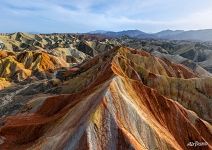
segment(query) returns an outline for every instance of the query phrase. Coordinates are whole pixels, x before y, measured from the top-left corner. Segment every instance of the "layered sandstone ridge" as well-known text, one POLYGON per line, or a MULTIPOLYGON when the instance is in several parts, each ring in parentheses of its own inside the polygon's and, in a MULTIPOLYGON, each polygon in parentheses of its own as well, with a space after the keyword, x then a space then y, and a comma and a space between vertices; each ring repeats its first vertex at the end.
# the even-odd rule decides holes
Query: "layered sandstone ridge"
POLYGON ((45 74, 50 71, 56 70, 58 68, 65 67, 69 66, 68 65, 64 59, 59 57, 54 56, 43 51, 26 51, 18 53, 14 53, 6 51, 0 51, 0 77, 3 78, 10 80, 16 80, 20 81, 26 79, 31 76, 37 73, 41 73, 45 74))
POLYGON ((28 82, 27 80, 32 80, 34 83, 34 79, 39 79, 37 80, 54 78, 56 75, 58 70, 60 71, 66 70, 70 67, 76 66, 90 59, 103 52, 113 48, 114 44, 113 42, 107 39, 96 36, 90 36, 74 34, 32 34, 17 32, 18 33, 4 34, 0 35, 0 79, 1 89, 5 88, 10 84, 5 84, 5 86, 2 86, 4 80, 11 84, 13 83, 28 82))
MULTIPOLYGON (((98 55, 79 66, 75 74, 69 74, 71 77, 60 86, 60 93, 55 96, 44 95, 28 100, 24 109, 20 110, 19 113, 1 119, 0 136, 0 149, 50 149, 54 150, 63 149, 100 149, 104 150, 113 149, 134 149, 138 150, 155 149, 164 150, 174 149, 179 150, 194 149, 186 145, 190 142, 196 141, 208 143, 205 146, 196 149, 212 149, 212 127, 211 100, 212 86, 211 77, 201 77, 188 68, 182 65, 173 63, 167 60, 163 60, 153 56, 146 52, 122 47, 118 47, 98 55)), ((21 64, 27 64, 25 59, 21 64)))

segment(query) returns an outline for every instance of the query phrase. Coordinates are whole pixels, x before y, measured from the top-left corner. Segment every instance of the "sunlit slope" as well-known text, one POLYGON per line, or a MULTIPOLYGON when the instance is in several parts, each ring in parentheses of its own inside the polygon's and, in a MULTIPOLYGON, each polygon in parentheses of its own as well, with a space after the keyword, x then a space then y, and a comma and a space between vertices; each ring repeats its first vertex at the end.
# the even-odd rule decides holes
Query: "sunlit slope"
POLYGON ((156 149, 165 150, 174 149, 178 150, 193 149, 186 144, 192 141, 206 142, 209 144, 199 149, 211 149, 212 140, 211 111, 211 97, 212 89, 211 78, 201 78, 190 70, 182 65, 175 64, 164 61, 145 52, 121 47, 113 49, 95 57, 81 65, 79 74, 64 83, 61 93, 55 96, 47 97, 38 97, 29 101, 26 105, 27 111, 11 116, 5 118, 1 120, 0 135, 0 148, 3 149, 70 149, 100 149, 104 150, 113 149, 156 149), (86 79, 82 78, 86 75, 86 79))

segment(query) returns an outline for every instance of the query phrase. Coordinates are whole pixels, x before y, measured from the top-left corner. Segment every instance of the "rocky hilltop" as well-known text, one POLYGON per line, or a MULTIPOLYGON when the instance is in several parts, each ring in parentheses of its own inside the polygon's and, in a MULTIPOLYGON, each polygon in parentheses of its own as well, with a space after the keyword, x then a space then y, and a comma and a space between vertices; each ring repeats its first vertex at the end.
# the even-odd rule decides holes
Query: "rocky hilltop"
POLYGON ((40 46, 33 46, 33 49, 23 48, 19 45, 14 49, 10 47, 14 42, 4 42, 12 40, 19 41, 15 44, 25 43, 23 41, 25 35, 21 35, 21 40, 17 39, 17 35, 4 36, 2 40, 5 46, 1 52, 0 85, 8 86, 0 91, 0 149, 10 150, 17 149, 50 149, 54 150, 63 149, 69 149, 84 150, 89 149, 116 150, 123 149, 150 150, 159 149, 161 150, 212 149, 212 101, 212 78, 209 72, 203 69, 206 74, 203 75, 198 71, 181 63, 177 63, 165 57, 157 57, 153 53, 139 49, 130 48, 122 45, 126 45, 126 41, 122 42, 116 39, 108 39, 87 35, 71 35, 65 34, 53 35, 31 35, 33 40, 38 36, 44 41, 54 41, 49 44, 42 42, 40 46), (62 39, 56 47, 52 45, 61 38, 62 39), (201 147, 192 145, 196 142, 201 143, 201 147), (70 44, 65 42, 70 40, 70 44))
POLYGON ((212 73, 212 43, 210 42, 204 42, 184 41, 177 41, 157 40, 143 40, 127 37, 121 37, 121 38, 117 40, 123 45, 125 45, 132 48, 138 49, 142 49, 158 57, 167 59, 176 63, 179 63, 185 65, 200 75, 211 76, 207 73, 212 73))

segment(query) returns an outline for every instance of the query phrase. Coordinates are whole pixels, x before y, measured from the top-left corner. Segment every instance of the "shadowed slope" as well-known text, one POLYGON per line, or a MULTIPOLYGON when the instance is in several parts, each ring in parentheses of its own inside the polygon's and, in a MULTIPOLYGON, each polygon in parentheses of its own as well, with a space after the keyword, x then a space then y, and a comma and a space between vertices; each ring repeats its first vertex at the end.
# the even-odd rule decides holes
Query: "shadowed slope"
POLYGON ((110 149, 162 149, 174 149, 178 150, 183 149, 193 149, 186 144, 193 141, 206 142, 209 144, 198 149, 210 149, 212 143, 211 124, 207 123, 211 121, 211 107, 207 106, 211 100, 211 84, 201 79, 186 67, 161 60, 145 52, 138 52, 132 49, 122 48, 118 48, 95 57, 80 67, 78 76, 72 79, 65 85, 65 89, 70 88, 78 88, 77 92, 73 93, 73 90, 67 90, 63 93, 71 92, 73 94, 66 94, 45 98, 38 98, 36 103, 28 112, 8 117, 2 120, 2 125, 0 129, 0 148, 5 149, 81 149, 101 149, 105 150, 110 149), (176 92, 181 92, 181 90, 190 93, 197 92, 191 100, 185 96, 179 96, 176 92), (188 84, 189 88, 185 89, 176 88, 175 86, 178 82, 184 86, 188 84), (197 108, 193 103, 201 104, 206 107, 197 108), (85 72, 88 76, 89 80, 82 80, 85 72), (81 83, 81 84, 74 85, 73 79, 81 83), (203 102, 198 102, 198 98, 202 98, 203 102), (186 101, 192 101, 188 107, 186 101), (199 87, 199 92, 194 88, 199 87), (197 82, 199 86, 194 86, 197 82))

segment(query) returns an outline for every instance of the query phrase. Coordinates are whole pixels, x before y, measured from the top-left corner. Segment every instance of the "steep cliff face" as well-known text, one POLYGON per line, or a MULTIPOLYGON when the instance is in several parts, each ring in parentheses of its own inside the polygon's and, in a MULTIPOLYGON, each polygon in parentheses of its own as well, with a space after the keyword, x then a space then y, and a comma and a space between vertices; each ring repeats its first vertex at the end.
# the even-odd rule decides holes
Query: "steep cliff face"
POLYGON ((62 85, 60 85, 60 94, 54 96, 44 95, 28 100, 24 109, 20 109, 19 113, 1 119, 0 126, 0 149, 50 149, 54 150, 63 149, 100 149, 104 150, 113 149, 148 149, 152 150, 157 149, 163 150, 170 149, 182 150, 194 148, 187 145, 188 143, 197 141, 207 143, 203 146, 195 148, 199 149, 212 149, 212 125, 211 102, 212 84, 210 77, 205 78, 201 78, 185 66, 169 62, 153 56, 146 52, 121 47, 106 52, 96 56, 90 60, 79 66, 78 72, 62 85))

